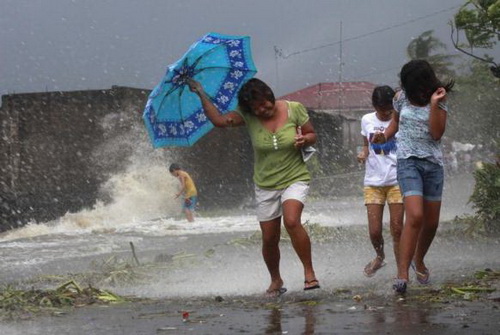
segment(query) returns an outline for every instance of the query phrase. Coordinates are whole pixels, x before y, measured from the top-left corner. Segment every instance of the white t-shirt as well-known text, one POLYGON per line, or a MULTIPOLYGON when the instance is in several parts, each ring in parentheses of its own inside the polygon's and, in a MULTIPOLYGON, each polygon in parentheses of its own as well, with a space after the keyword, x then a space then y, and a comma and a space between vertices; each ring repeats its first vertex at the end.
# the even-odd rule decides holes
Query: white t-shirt
POLYGON ((382 121, 377 118, 376 111, 363 116, 361 122, 361 134, 368 140, 369 146, 369 154, 366 161, 365 168, 364 186, 390 186, 397 185, 397 171, 396 167, 397 163, 395 137, 392 138, 384 144, 375 144, 370 142, 375 132, 383 132, 389 125, 391 121, 382 121))

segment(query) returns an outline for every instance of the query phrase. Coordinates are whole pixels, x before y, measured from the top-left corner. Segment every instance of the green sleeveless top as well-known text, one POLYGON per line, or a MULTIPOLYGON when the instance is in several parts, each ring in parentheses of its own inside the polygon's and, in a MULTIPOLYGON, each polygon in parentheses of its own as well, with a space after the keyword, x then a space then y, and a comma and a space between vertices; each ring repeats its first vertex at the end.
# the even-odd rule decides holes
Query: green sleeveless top
POLYGON ((298 181, 308 181, 311 179, 306 165, 302 158, 300 149, 294 147, 297 126, 303 126, 309 119, 306 108, 300 103, 296 102, 288 102, 288 119, 286 123, 274 133, 265 128, 260 121, 255 115, 243 112, 239 107, 236 112, 242 116, 244 120, 250 136, 254 153, 254 173, 253 180, 258 187, 266 189, 283 189, 298 181))

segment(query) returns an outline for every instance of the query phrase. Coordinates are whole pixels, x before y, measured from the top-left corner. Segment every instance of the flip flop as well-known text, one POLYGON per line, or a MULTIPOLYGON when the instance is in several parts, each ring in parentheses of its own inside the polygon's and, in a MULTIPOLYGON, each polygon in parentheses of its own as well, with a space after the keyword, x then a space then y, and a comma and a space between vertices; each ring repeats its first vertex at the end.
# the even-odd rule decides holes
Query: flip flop
POLYGON ((266 290, 265 296, 268 298, 277 298, 281 296, 282 295, 287 292, 287 289, 284 287, 280 287, 282 288, 271 290, 266 290))
POLYGON ((313 279, 308 281, 306 279, 304 282, 305 285, 312 285, 310 286, 306 286, 304 287, 304 291, 312 290, 321 288, 320 287, 319 282, 317 279, 313 279), (313 283, 317 283, 315 284, 313 286, 313 283))
POLYGON ((392 287, 395 292, 395 293, 404 294, 406 293, 407 287, 407 280, 398 278, 395 278, 392 287))
POLYGON ((375 263, 379 258, 378 256, 366 265, 363 272, 366 277, 371 277, 375 275, 378 270, 386 265, 386 262, 383 260, 382 259, 378 266, 375 265, 375 263))
POLYGON ((416 267, 414 262, 412 260, 411 264, 410 264, 416 275, 416 278, 419 283, 423 285, 429 284, 430 282, 430 272, 427 268, 425 271, 426 272, 421 272, 417 271, 416 267))

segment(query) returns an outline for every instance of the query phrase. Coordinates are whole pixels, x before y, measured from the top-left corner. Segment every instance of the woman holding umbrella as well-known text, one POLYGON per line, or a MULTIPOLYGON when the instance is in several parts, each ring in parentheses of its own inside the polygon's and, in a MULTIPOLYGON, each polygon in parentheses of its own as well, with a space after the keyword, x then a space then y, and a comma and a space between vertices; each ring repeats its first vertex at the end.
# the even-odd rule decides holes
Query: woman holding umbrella
POLYGON ((201 101, 205 114, 216 127, 229 127, 246 125, 250 136, 254 152, 254 179, 257 205, 257 215, 262 233, 262 254, 271 277, 271 283, 266 292, 267 296, 278 296, 287 291, 284 287, 279 268, 280 256, 279 246, 282 216, 284 225, 291 238, 292 244, 304 267, 304 290, 316 289, 320 287, 313 268, 311 253, 311 245, 309 237, 301 222, 301 216, 305 200, 309 187, 310 175, 301 154, 301 148, 313 145, 316 141, 316 134, 304 106, 300 103, 276 100, 270 87, 260 80, 253 78, 244 84, 238 94, 238 109, 223 115, 205 93, 201 84, 193 80, 188 81, 191 91, 197 94, 201 101))

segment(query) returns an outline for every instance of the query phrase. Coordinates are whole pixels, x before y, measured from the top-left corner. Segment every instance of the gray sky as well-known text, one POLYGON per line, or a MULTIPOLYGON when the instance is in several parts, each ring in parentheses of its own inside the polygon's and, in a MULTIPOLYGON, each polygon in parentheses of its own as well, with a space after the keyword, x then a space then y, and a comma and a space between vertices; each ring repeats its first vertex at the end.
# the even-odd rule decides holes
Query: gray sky
POLYGON ((449 21, 464 0, 208 0, 0 0, 0 94, 59 90, 104 89, 117 85, 152 89, 163 75, 167 66, 180 58, 192 43, 208 32, 251 36, 254 60, 259 71, 257 76, 270 84, 279 96, 310 85, 339 79, 340 27, 342 22, 343 81, 370 81, 377 84, 397 85, 397 71, 406 61, 406 47, 413 38, 430 29, 448 46, 449 53, 456 53, 451 45, 449 21), (275 56, 274 46, 279 47, 287 58, 275 56))

